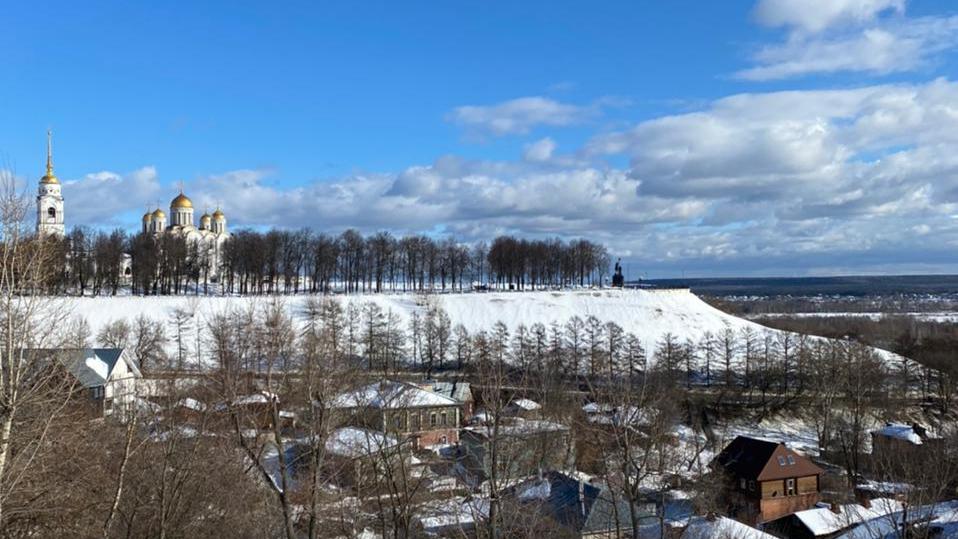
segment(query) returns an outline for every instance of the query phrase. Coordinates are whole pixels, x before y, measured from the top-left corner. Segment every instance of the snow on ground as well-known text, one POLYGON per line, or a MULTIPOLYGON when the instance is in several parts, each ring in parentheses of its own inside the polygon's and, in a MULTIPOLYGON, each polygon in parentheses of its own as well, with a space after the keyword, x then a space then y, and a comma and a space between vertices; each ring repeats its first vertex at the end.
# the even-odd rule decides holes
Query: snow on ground
MULTIPOLYGON (((706 333, 720 334, 728 327, 737 332, 749 327, 756 332, 777 332, 753 322, 727 314, 706 303, 686 289, 640 290, 603 290, 596 290, 439 294, 428 296, 410 294, 330 295, 345 306, 352 304, 359 307, 368 302, 375 303, 385 312, 397 315, 406 327, 414 312, 423 314, 430 304, 436 304, 447 312, 453 325, 461 324, 472 333, 482 330, 491 330, 496 323, 502 321, 512 333, 521 323, 528 327, 538 323, 548 326, 554 322, 564 324, 575 315, 583 319, 593 315, 603 322, 615 322, 627 332, 637 335, 650 355, 664 335, 671 333, 681 343, 689 339, 698 343, 706 333)), ((232 309, 245 309, 254 303, 267 304, 275 297, 255 297, 191 296, 159 297, 120 296, 108 297, 58 298, 56 308, 69 310, 72 314, 86 319, 95 336, 100 328, 112 321, 124 318, 131 320, 141 314, 165 323, 172 329, 171 321, 174 310, 183 309, 196 314, 196 320, 202 327, 214 315, 228 312, 232 309)), ((297 321, 303 321, 303 308, 309 295, 278 297, 297 321)))
POLYGON ((721 434, 724 441, 722 445, 729 442, 739 435, 762 439, 775 442, 783 442, 790 448, 803 454, 815 456, 819 453, 818 435, 814 426, 799 418, 792 416, 784 417, 766 418, 757 424, 733 424, 726 426, 721 434))

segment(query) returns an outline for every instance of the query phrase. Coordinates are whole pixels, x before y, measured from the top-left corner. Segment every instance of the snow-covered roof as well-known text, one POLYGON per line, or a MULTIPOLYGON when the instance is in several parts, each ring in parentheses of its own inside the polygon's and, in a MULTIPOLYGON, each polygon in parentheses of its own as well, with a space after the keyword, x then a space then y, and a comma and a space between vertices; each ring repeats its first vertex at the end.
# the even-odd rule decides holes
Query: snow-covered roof
POLYGON ((864 521, 884 515, 894 513, 902 509, 901 503, 894 500, 881 498, 871 501, 871 509, 858 504, 846 504, 837 506, 837 510, 826 508, 814 508, 794 513, 795 517, 799 519, 812 534, 816 536, 829 535, 864 521))
POLYGON ((920 435, 916 433, 913 427, 909 425, 894 423, 888 423, 880 429, 873 431, 873 434, 907 441, 915 445, 922 445, 922 439, 920 435))
POLYGON ((511 405, 516 408, 527 411, 533 411, 541 409, 541 405, 533 400, 524 398, 519 398, 521 399, 516 399, 511 402, 511 405))
POLYGON ((680 539, 776 539, 771 535, 732 519, 716 515, 712 520, 706 517, 694 517, 689 520, 688 526, 682 534, 680 539))
POLYGON ((367 407, 385 409, 395 409, 411 407, 454 406, 459 404, 457 400, 422 389, 413 385, 394 381, 385 381, 372 383, 349 392, 341 394, 334 399, 331 406, 335 408, 362 408, 367 407))
POLYGON ((460 402, 467 402, 472 400, 471 385, 467 382, 456 381, 450 382, 442 382, 437 381, 430 382, 432 391, 437 394, 448 397, 460 402))
POLYGON ((326 451, 334 455, 350 458, 356 458, 370 455, 397 445, 398 441, 394 438, 380 432, 354 427, 345 427, 333 431, 327 439, 325 446, 326 451))
POLYGON ((180 407, 185 408, 196 411, 202 411, 206 409, 206 405, 196 399, 190 397, 186 397, 181 399, 174 403, 173 407, 180 407))
POLYGON ((486 519, 489 509, 489 500, 482 498, 477 498, 469 500, 462 498, 454 498, 452 499, 438 501, 424 509, 423 514, 420 521, 425 531, 434 533, 448 528, 473 528, 477 519, 486 519))
POLYGON ((49 349, 35 350, 31 352, 44 357, 52 357, 59 361, 78 381, 84 388, 91 388, 105 385, 110 379, 118 362, 123 361, 133 376, 140 377, 140 372, 134 363, 127 358, 122 348, 87 348, 83 349, 49 349))
POLYGON ((248 395, 240 396, 233 400, 233 405, 237 406, 255 404, 267 404, 278 399, 276 394, 266 391, 262 391, 260 392, 248 395))
MULTIPOLYGON (((498 435, 503 436, 533 434, 547 432, 553 432, 568 431, 570 427, 557 423, 544 420, 518 420, 507 423, 503 423, 498 426, 498 435)), ((484 424, 465 427, 464 430, 477 433, 487 437, 491 437, 493 430, 493 425, 484 424)))

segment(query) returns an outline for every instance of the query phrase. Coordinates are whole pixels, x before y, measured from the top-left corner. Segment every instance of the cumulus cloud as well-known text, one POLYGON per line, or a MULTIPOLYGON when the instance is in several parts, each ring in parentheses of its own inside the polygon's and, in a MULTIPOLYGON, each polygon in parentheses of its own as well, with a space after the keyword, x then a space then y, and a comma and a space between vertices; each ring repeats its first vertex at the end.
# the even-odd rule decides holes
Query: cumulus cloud
POLYGON ((760 47, 751 57, 755 65, 736 73, 737 78, 759 81, 841 72, 856 72, 877 75, 913 71, 929 65, 937 55, 958 45, 958 16, 908 18, 904 16, 905 0, 761 0, 755 8, 756 20, 768 26, 784 27, 787 33, 784 41, 760 47))
POLYGON ((457 107, 447 115, 447 120, 475 134, 497 136, 529 133, 533 129, 540 126, 562 127, 582 123, 596 116, 605 100, 589 106, 581 106, 563 103, 547 97, 534 96, 514 99, 497 104, 484 106, 472 105, 457 107))
POLYGON ((536 162, 544 162, 550 160, 556 147, 556 143, 551 138, 547 137, 526 145, 523 152, 523 159, 527 161, 536 162))
POLYGON ((127 227, 129 223, 123 222, 119 214, 124 211, 145 211, 144 205, 151 204, 160 192, 160 185, 156 167, 146 166, 132 172, 124 174, 107 171, 91 173, 75 180, 64 180, 62 190, 65 201, 65 215, 70 225, 109 226, 127 227), (135 200, 130 200, 133 193, 137 194, 135 200))
MULTIPOLYGON (((453 234, 468 242, 507 232, 532 237, 589 237, 602 242, 637 267, 710 272, 792 272, 802 268, 924 268, 951 263, 958 244, 958 106, 958 83, 942 79, 919 84, 879 85, 844 90, 747 93, 717 99, 692 112, 656 117, 615 132, 598 134, 572 154, 558 154, 551 138, 530 142, 516 160, 469 160, 452 154, 392 172, 355 174, 296 187, 285 187, 280 170, 235 170, 194 179, 185 188, 198 207, 222 204, 232 227, 306 227, 333 233, 352 227, 368 232, 385 229, 398 233, 453 234)), ((156 170, 145 168, 130 174, 96 173, 65 185, 68 222, 103 223, 105 217, 140 210, 139 203, 160 193, 156 170), (147 193, 129 201, 128 192, 147 193)))

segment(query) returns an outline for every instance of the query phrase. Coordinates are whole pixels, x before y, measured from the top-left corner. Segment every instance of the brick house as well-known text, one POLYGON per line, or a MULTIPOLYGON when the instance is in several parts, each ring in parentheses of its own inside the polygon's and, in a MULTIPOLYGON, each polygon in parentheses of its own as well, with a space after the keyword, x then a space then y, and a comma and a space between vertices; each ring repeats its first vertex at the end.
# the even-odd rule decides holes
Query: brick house
POLYGON ((370 384, 340 395, 333 401, 332 406, 346 415, 346 423, 362 426, 410 440, 416 449, 459 443, 459 427, 462 416, 462 404, 454 399, 407 383, 387 380, 370 384))
POLYGON ((797 453, 780 443, 746 437, 738 436, 711 462, 712 468, 724 475, 725 483, 720 487, 725 490, 729 513, 744 522, 759 523, 773 520, 792 513, 814 507, 820 498, 820 478, 823 470, 806 457, 797 453))

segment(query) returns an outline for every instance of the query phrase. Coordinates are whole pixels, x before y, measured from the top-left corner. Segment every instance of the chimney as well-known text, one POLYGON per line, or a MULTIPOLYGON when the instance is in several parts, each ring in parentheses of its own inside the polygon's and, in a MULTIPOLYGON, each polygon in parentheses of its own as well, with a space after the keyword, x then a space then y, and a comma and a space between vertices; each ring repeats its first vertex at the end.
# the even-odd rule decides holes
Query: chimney
POLYGON ((716 521, 717 516, 715 512, 713 511, 708 511, 705 517, 707 521, 712 522, 716 521))
POLYGON ((830 511, 835 514, 841 514, 840 505, 836 502, 830 502, 829 507, 830 511))
POLYGON ((871 509, 871 499, 866 496, 863 496, 861 502, 860 502, 863 507, 867 509, 871 509))

